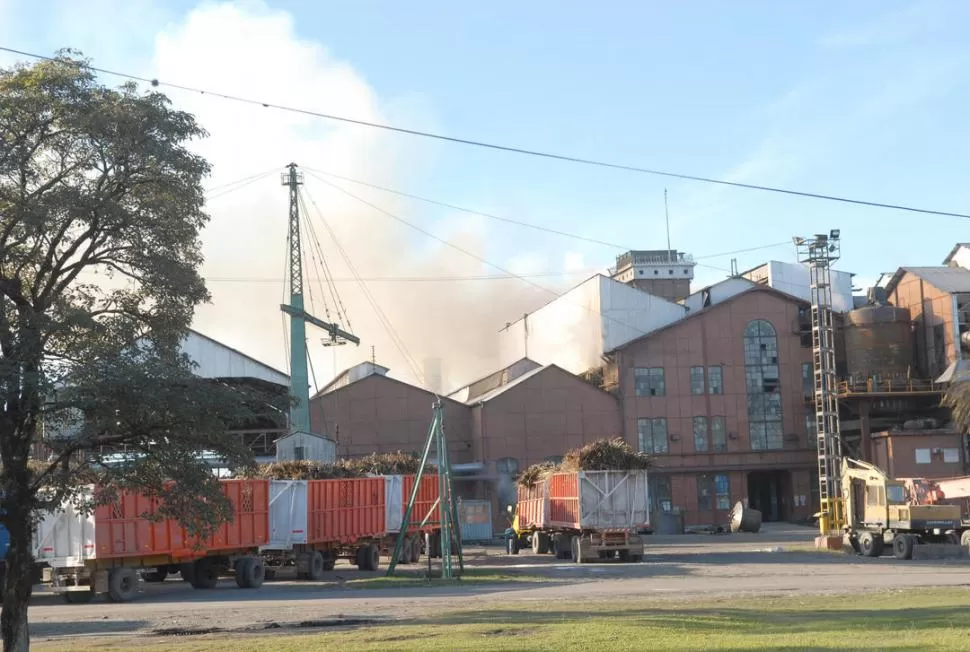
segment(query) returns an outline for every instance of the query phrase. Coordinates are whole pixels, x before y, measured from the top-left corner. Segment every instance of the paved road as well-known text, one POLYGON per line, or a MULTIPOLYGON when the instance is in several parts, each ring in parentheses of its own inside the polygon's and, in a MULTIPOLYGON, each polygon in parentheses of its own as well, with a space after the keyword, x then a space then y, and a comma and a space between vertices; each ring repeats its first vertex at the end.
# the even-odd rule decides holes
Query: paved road
MULTIPOLYGON (((66 605, 52 595, 38 595, 30 611, 33 635, 39 640, 64 637, 147 633, 163 629, 232 629, 342 618, 362 618, 378 620, 406 619, 463 608, 471 609, 525 601, 560 602, 635 598, 677 600, 701 597, 834 592, 844 592, 850 586, 871 590, 929 586, 970 586, 970 560, 900 562, 892 558, 868 559, 839 554, 791 551, 809 542, 815 532, 803 528, 770 529, 762 535, 658 537, 651 540, 648 555, 642 564, 603 563, 578 565, 526 554, 508 557, 495 548, 468 549, 468 566, 476 568, 491 568, 522 575, 521 581, 497 584, 373 589, 344 588, 337 582, 306 583, 286 580, 268 583, 258 591, 237 589, 230 579, 213 591, 195 591, 179 580, 147 586, 138 601, 120 605, 97 602, 86 605, 66 605), (540 581, 528 581, 533 574, 540 581)), ((335 576, 348 579, 362 575, 355 568, 338 566, 335 576)))

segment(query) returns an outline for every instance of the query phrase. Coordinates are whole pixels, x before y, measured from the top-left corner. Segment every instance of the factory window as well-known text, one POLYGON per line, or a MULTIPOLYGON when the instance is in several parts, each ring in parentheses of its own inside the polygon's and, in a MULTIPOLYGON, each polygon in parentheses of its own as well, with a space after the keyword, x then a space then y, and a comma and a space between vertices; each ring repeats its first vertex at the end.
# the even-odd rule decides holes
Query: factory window
POLYGON ((300 461, 305 459, 305 451, 304 447, 300 446, 294 446, 294 460, 300 461))
POLYGON ((667 441, 667 424, 665 418, 639 418, 637 423, 638 431, 638 446, 640 451, 652 454, 660 454, 668 452, 667 441))
POLYGON ((707 418, 703 416, 695 416, 693 419, 693 426, 694 446, 696 452, 705 452, 709 450, 708 439, 708 429, 707 418))
POLYGON ((805 424, 808 442, 808 448, 817 450, 818 441, 817 422, 814 411, 810 411, 805 413, 805 424))
POLYGON ((649 495, 650 496, 652 509, 667 512, 672 511, 671 485, 670 478, 666 476, 649 475, 648 479, 649 495))
POLYGON ((691 394, 696 395, 704 394, 705 388, 704 367, 700 366, 690 367, 690 374, 691 394))
POLYGON ((499 474, 514 475, 518 473, 519 467, 518 461, 514 458, 506 457, 507 458, 502 458, 496 461, 496 469, 499 474))
POLYGON ((931 454, 930 449, 926 448, 927 449, 915 449, 915 460, 917 464, 931 464, 931 454))
POLYGON ((665 381, 663 368, 637 368, 635 371, 635 392, 637 396, 665 396, 665 381))
POLYGON ((944 463, 958 463, 960 460, 960 450, 957 448, 944 448, 943 451, 944 463))
POLYGON ((716 452, 723 452, 727 451, 726 429, 726 421, 724 416, 715 416, 710 419, 713 449, 716 452))
POLYGON ((813 363, 802 363, 802 371, 803 393, 805 399, 810 399, 814 397, 814 382, 813 363))
POLYGON ((714 509, 714 476, 710 475, 699 475, 697 478, 698 496, 697 506, 699 511, 710 511, 714 509))
POLYGON ((708 368, 708 393, 712 395, 718 395, 723 394, 723 371, 721 366, 712 366, 708 368))
POLYGON ((750 445, 753 450, 780 449, 784 447, 784 437, 782 429, 782 415, 776 331, 770 322, 763 320, 754 320, 745 329, 744 342, 745 372, 750 445))
POLYGON ((724 474, 715 475, 716 507, 719 510, 726 510, 730 509, 730 487, 729 476, 724 474))

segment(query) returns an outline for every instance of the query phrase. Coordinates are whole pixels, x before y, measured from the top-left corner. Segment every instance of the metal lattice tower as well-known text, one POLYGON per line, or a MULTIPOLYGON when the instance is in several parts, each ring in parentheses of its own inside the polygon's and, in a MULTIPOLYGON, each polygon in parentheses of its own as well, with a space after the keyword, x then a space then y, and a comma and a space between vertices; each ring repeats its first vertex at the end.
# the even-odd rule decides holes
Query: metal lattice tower
MULTIPOLYGON (((460 526, 458 515, 458 502, 455 494, 443 421, 443 407, 440 399, 436 399, 433 408, 433 418, 429 430, 423 455, 403 518, 401 530, 396 543, 387 572, 388 577, 392 575, 398 563, 409 527, 422 528, 429 525, 440 525, 441 578, 452 579, 456 577, 454 566, 455 556, 457 557, 459 572, 464 570, 460 526), (439 488, 439 498, 426 515, 417 514, 421 520, 412 523, 411 517, 422 479, 429 462, 432 446, 435 446, 439 488), (439 507, 440 521, 436 523, 429 521, 434 511, 435 507, 439 507)), ((437 545, 432 544, 429 537, 427 549, 430 571, 430 558, 437 549, 437 545)))
POLYGON ((297 164, 290 163, 281 178, 282 184, 289 188, 289 217, 287 243, 289 252, 288 263, 288 279, 290 290, 290 303, 281 305, 281 309, 290 316, 290 383, 292 400, 289 415, 291 432, 310 432, 309 383, 306 326, 308 322, 328 332, 333 341, 343 340, 359 344, 359 338, 341 329, 337 325, 325 322, 307 313, 305 309, 301 239, 300 235, 299 188, 303 183, 303 174, 297 171, 297 164))
POLYGON ((831 273, 831 265, 840 258, 839 230, 832 230, 829 235, 819 234, 810 239, 794 237, 800 262, 808 264, 810 273, 814 381, 820 508, 819 528, 822 536, 840 536, 844 524, 843 501, 840 483, 842 457, 841 438, 838 409, 831 273))

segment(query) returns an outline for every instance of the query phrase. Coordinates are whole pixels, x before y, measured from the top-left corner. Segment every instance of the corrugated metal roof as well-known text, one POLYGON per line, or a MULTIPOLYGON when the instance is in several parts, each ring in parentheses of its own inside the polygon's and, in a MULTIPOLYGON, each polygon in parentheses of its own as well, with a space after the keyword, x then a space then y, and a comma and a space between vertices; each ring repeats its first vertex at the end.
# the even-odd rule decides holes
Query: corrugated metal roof
POLYGON ((914 274, 943 292, 954 293, 970 292, 970 270, 957 267, 946 267, 937 266, 933 267, 903 267, 899 269, 914 274))

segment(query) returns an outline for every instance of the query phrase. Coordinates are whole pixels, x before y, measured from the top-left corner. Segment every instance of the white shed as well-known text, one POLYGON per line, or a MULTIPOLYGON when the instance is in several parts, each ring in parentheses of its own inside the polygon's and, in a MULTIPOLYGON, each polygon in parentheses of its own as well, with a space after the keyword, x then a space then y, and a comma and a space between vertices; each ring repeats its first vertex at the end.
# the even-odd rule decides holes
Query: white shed
POLYGON ((335 441, 323 435, 304 432, 292 432, 276 440, 276 461, 308 460, 325 463, 334 463, 336 456, 336 446, 335 441))

